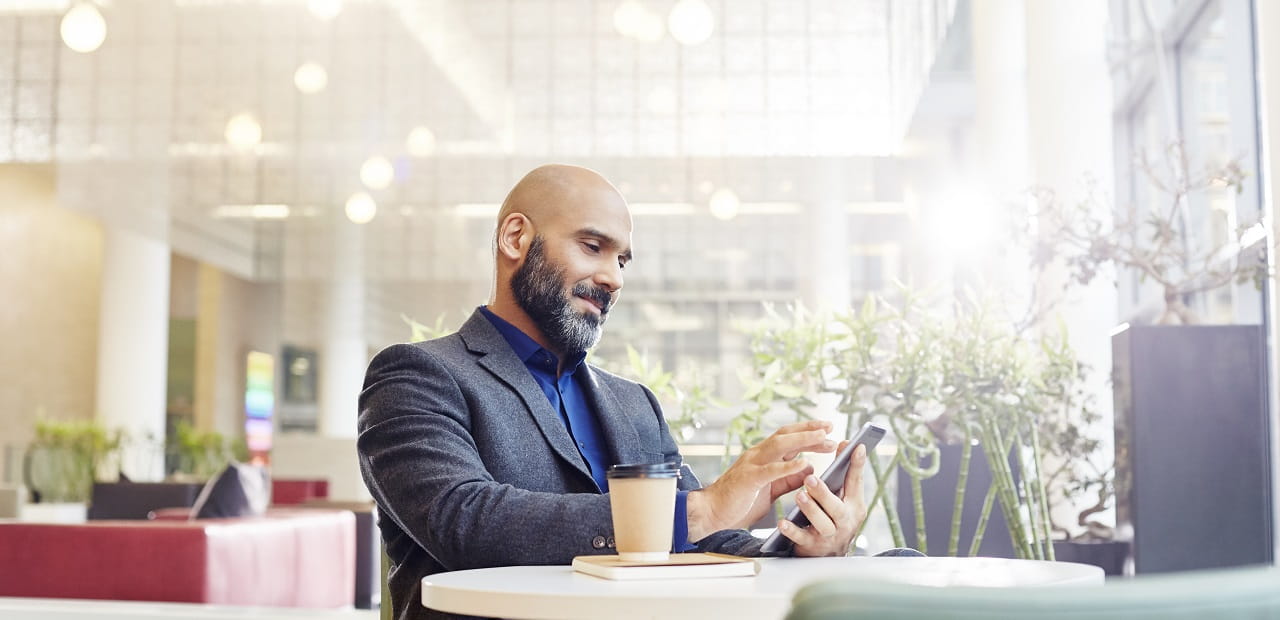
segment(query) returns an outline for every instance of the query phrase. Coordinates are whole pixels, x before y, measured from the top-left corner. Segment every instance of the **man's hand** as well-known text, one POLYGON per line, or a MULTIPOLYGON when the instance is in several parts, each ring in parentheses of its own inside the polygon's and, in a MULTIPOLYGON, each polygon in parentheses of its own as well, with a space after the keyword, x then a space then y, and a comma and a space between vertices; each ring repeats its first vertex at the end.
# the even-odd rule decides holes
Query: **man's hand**
MULTIPOLYGON (((796 556, 844 556, 849 550, 853 536, 866 516, 867 512, 862 493, 862 473, 866 458, 866 445, 859 445, 852 456, 840 497, 835 494, 819 479, 811 474, 804 479, 804 488, 796 494, 796 502, 811 523, 803 529, 786 520, 780 520, 778 525, 782 534, 794 542, 796 556)), ((844 448, 848 441, 841 443, 840 449, 844 448)))
POLYGON ((832 428, 830 422, 813 420, 782 427, 762 442, 747 450, 712 484, 688 495, 687 506, 689 541, 697 541, 716 531, 747 527, 765 515, 778 497, 801 486, 804 479, 813 474, 813 467, 797 456, 802 452, 832 452, 836 443, 825 438, 832 428))

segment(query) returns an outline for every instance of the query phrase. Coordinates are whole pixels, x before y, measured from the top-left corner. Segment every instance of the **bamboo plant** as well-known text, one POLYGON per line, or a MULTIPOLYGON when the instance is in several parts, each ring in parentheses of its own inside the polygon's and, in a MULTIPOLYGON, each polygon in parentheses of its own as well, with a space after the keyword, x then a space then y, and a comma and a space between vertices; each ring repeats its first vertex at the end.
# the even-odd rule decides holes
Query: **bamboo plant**
POLYGON ((1074 358, 1062 330, 1043 338, 1030 338, 1014 327, 992 300, 972 295, 952 305, 949 312, 937 312, 919 295, 903 289, 901 301, 891 305, 870 297, 860 309, 819 316, 798 309, 774 322, 756 327, 752 334, 753 370, 747 377, 746 405, 729 424, 730 436, 747 445, 768 435, 770 413, 788 409, 797 419, 812 415, 815 394, 828 393, 838 396, 837 411, 845 416, 849 435, 868 421, 888 426, 898 446, 892 456, 868 455, 877 486, 867 506, 884 511, 895 546, 906 544, 897 507, 885 490, 901 469, 910 483, 917 549, 929 553, 921 482, 939 472, 941 444, 960 444, 961 456, 945 554, 958 555, 968 475, 978 445, 993 475, 968 554, 976 554, 991 514, 997 507, 1004 516, 1016 554, 1024 558, 1053 559, 1048 498, 1041 464, 1046 450, 1041 433, 1072 404, 1062 398, 1078 380, 1074 358))

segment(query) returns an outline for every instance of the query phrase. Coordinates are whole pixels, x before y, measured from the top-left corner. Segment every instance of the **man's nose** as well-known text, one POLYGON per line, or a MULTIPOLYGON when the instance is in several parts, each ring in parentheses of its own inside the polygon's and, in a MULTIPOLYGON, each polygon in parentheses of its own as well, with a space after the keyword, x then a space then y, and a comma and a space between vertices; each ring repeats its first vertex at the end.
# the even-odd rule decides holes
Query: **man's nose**
POLYGON ((624 279, 622 267, 614 262, 613 264, 597 271, 594 281, 597 285, 606 289, 612 294, 620 291, 623 286, 624 279))

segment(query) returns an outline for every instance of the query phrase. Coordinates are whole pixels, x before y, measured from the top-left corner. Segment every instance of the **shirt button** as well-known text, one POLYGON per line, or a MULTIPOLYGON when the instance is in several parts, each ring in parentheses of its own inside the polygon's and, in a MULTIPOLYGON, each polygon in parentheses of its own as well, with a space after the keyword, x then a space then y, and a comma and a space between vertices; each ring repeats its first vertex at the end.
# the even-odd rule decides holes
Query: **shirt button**
POLYGON ((607 539, 607 547, 613 549, 611 548, 615 548, 615 540, 612 536, 607 539))
POLYGON ((603 549, 606 545, 606 538, 603 536, 595 536, 592 540, 592 544, 593 548, 598 549, 603 549))

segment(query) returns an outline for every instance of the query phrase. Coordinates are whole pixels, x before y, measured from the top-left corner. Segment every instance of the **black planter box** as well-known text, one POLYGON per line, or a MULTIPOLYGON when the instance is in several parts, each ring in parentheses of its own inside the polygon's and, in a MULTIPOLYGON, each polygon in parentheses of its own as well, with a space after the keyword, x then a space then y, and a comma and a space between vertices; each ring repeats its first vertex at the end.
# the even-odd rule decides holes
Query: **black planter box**
POLYGON ((1128 327, 1112 335, 1114 375, 1117 520, 1121 534, 1131 529, 1135 573, 1146 573, 1203 569, 1272 562, 1271 486, 1263 327, 1254 325, 1128 327))
POLYGON ((1124 566, 1129 553, 1130 544, 1126 541, 1111 541, 1102 540, 1085 542, 1054 541, 1055 559, 1059 561, 1071 562, 1094 565, 1102 568, 1107 576, 1119 576, 1124 574, 1124 566))

